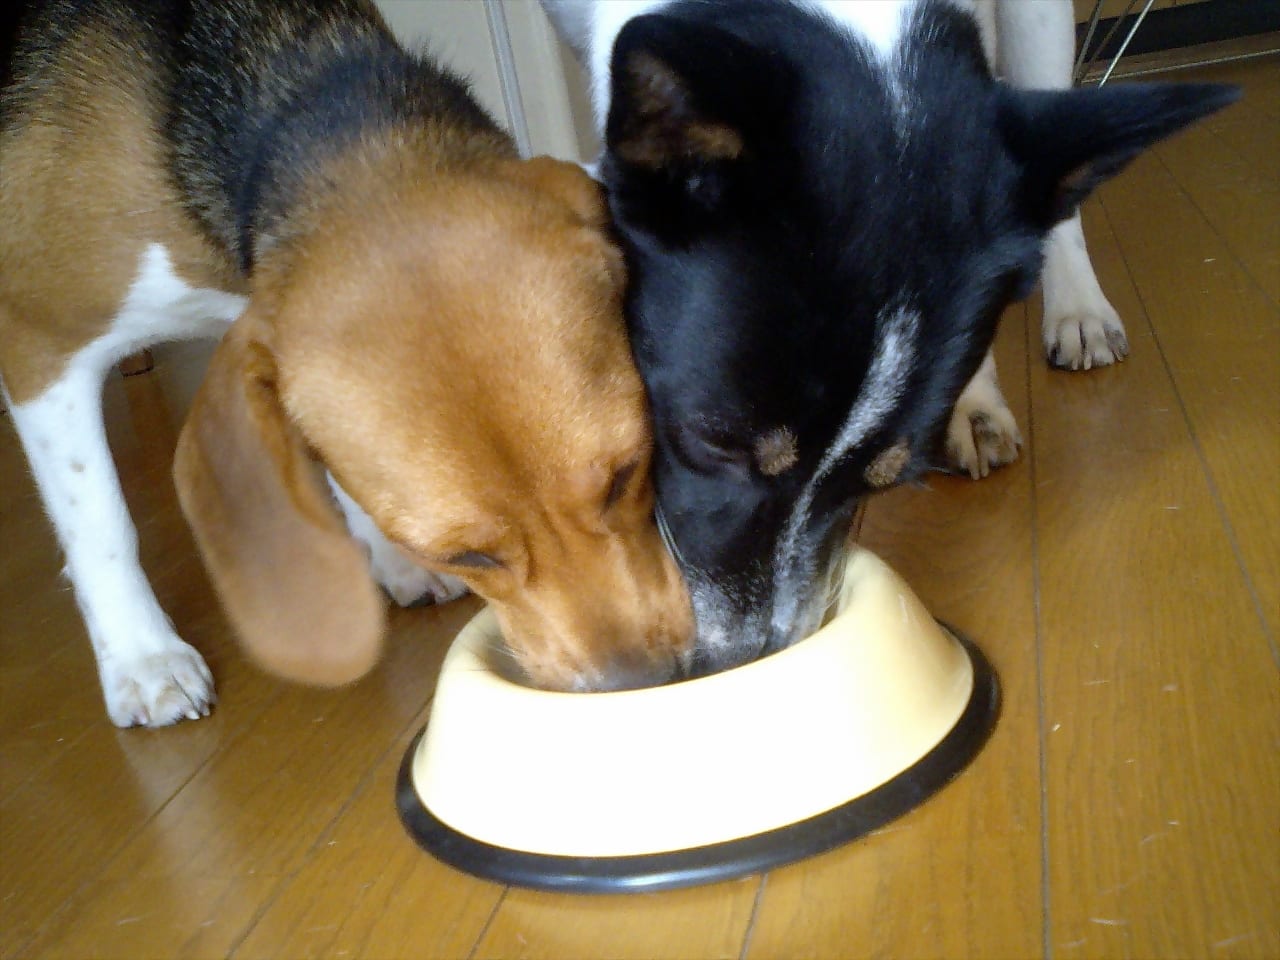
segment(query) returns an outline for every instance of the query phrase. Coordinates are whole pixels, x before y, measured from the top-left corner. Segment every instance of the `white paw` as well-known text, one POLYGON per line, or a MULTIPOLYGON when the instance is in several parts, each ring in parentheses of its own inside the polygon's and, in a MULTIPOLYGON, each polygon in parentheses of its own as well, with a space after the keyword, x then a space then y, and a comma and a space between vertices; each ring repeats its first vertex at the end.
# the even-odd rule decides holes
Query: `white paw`
POLYGON ((1022 440, 1015 419, 997 388, 994 394, 988 390, 968 390, 962 395, 953 411, 947 432, 946 451, 949 469, 966 474, 976 480, 987 476, 991 470, 1017 459, 1022 440))
POLYGON ((139 726, 158 727, 208 715, 215 699, 212 675, 200 654, 191 646, 175 638, 162 651, 125 660, 112 660, 102 665, 102 682, 108 713, 112 722, 121 727, 139 726))
POLYGON ((1088 308, 1046 319, 1044 327, 1044 342, 1047 360, 1055 367, 1073 370, 1087 370, 1121 361, 1128 356, 1129 348, 1126 334, 1117 312, 1103 299, 1088 308))
POLYGON ((1088 256, 1079 213, 1053 228, 1046 243, 1044 271, 1042 276, 1044 305, 1043 340, 1047 359, 1055 367, 1077 370, 1108 365, 1124 359, 1128 354, 1129 348, 1123 325, 1101 288, 1088 256))
POLYGON ((469 590, 462 581, 450 575, 434 573, 423 568, 394 550, 374 549, 370 551, 370 567, 372 576, 399 606, 404 607, 446 602, 462 596, 469 590))
POLYGON ((432 573, 418 564, 398 546, 387 539, 372 519, 343 489, 331 475, 327 475, 328 481, 351 535, 365 547, 369 560, 371 576, 399 606, 405 607, 445 602, 463 596, 468 588, 458 579, 450 575, 432 573))

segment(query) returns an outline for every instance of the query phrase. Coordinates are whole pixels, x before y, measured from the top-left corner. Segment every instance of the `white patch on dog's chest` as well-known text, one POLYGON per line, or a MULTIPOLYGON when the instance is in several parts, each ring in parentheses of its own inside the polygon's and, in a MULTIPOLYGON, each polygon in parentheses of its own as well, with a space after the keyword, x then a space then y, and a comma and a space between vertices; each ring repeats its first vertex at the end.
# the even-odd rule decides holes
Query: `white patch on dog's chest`
MULTIPOLYGON (((895 124, 899 137, 905 137, 908 117, 915 108, 910 91, 912 84, 905 72, 907 68, 902 48, 913 8, 919 5, 919 0, 806 0, 809 7, 830 19, 874 52, 884 72, 884 80, 895 111, 895 124)), ((976 0, 949 0, 950 5, 962 11, 974 13, 976 0)))
MULTIPOLYGON (((892 63, 909 20, 910 11, 920 0, 796 0, 796 6, 822 16, 864 42, 887 67, 892 63)), ((603 130, 609 109, 611 77, 609 67, 615 40, 627 21, 643 14, 657 12, 672 4, 675 0, 608 0, 591 4, 589 25, 590 49, 588 57, 592 88, 592 98, 598 129, 603 130)), ((973 12, 976 0, 948 0, 953 7, 973 12)))
POLYGON ((597 129, 603 132, 609 109, 611 86, 610 64, 615 40, 627 21, 644 14, 654 12, 670 4, 671 0, 612 0, 592 4, 591 12, 589 68, 592 88, 592 99, 596 117, 597 129))
POLYGON ((113 323, 99 343, 111 353, 123 348, 122 356, 133 350, 158 341, 217 335, 243 311, 247 302, 246 298, 215 289, 191 287, 176 274, 167 249, 162 244, 154 243, 148 246, 140 258, 138 274, 128 291, 113 323))
POLYGON ((804 5, 824 14, 847 29, 851 34, 861 39, 873 49, 883 61, 887 61, 893 56, 905 26, 909 9, 914 5, 915 0, 830 0, 812 0, 804 5))
MULTIPOLYGON (((919 4, 919 0, 808 0, 806 5, 825 14, 865 41, 886 62, 894 55, 907 23, 911 9, 919 4)), ((976 0, 948 0, 951 6, 964 11, 974 12, 976 0)))

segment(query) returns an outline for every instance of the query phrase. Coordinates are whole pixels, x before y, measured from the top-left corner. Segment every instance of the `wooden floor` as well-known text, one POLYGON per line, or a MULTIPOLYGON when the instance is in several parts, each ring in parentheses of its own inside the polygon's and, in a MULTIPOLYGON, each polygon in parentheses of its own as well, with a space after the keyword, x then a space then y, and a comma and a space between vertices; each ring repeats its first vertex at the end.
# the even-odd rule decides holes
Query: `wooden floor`
POLYGON ((0 957, 407 957, 1085 958, 1280 957, 1280 160, 1280 59, 1200 70, 1195 76, 1245 82, 1247 100, 1139 161, 1087 208, 1087 233, 1102 282, 1127 323, 1134 356, 1120 367, 1081 375, 1049 371, 1039 357, 1037 307, 1011 311, 998 340, 1003 383, 1028 443, 1021 461, 981 484, 942 476, 872 503, 863 539, 904 573, 935 612, 979 641, 1002 677, 1005 710, 993 738, 973 766, 930 802, 874 835, 819 858, 744 881, 661 895, 574 898, 507 889, 450 871, 416 849, 396 821, 393 778, 408 741, 423 724, 436 670, 452 633, 475 611, 475 602, 395 613, 392 652, 377 673, 349 691, 320 693, 280 684, 249 667, 231 644, 174 505, 167 463, 192 376, 189 350, 160 352, 156 372, 108 387, 115 444, 155 589, 182 633, 209 658, 222 697, 213 717, 160 732, 115 730, 103 715, 91 655, 7 418, 0 423, 0 957))

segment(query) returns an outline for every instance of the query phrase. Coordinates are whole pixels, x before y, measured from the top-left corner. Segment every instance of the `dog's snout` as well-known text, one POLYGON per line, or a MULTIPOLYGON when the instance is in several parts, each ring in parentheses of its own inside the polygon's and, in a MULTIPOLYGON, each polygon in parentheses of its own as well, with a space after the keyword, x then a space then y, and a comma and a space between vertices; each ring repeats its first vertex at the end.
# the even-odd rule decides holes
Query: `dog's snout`
MULTIPOLYGON (((580 691, 597 692, 619 691, 664 685, 687 676, 685 664, 692 651, 693 636, 692 617, 690 611, 686 617, 657 616, 648 629, 633 633, 608 631, 601 636, 600 641, 585 651, 567 686, 580 691)), ((688 609, 677 604, 675 610, 688 609)))
POLYGON ((664 685, 680 678, 683 674, 678 657, 656 657, 642 658, 623 656, 615 656, 599 672, 597 682, 589 685, 593 692, 612 692, 664 685))
POLYGON ((664 685, 684 678, 687 674, 683 656, 670 649, 629 650, 608 647, 588 659, 580 659, 564 651, 553 659, 541 657, 524 657, 512 650, 523 675, 520 679, 537 688, 562 692, 585 693, 617 692, 664 685))
POLYGON ((687 675, 686 665, 694 647, 694 616, 685 582, 658 539, 654 530, 630 543, 638 549, 605 553, 593 569, 576 568, 567 578, 571 589, 558 579, 553 588, 526 592, 525 602, 498 611, 508 649, 531 685, 552 691, 599 692, 645 688, 670 683, 687 675))

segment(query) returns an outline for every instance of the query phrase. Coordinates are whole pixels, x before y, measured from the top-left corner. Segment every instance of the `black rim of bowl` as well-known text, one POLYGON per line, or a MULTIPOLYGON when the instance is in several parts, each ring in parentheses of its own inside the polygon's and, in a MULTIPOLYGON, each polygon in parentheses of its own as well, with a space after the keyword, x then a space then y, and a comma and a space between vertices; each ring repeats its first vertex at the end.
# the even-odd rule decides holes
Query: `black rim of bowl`
POLYGON ((563 892, 598 893, 643 892, 692 886, 744 877, 826 852, 879 828, 920 805, 961 772, 980 751, 997 721, 1000 707, 999 683, 989 662, 972 641, 943 624, 944 628, 964 646, 972 664, 974 685, 964 711, 947 735, 916 763, 878 787, 824 813, 751 836, 677 851, 610 857, 565 856, 518 851, 489 844, 455 830, 435 817, 420 799, 412 778, 413 760, 424 730, 418 733, 404 755, 397 781, 396 796, 400 819, 419 845, 444 863, 484 879, 522 887, 563 892))

